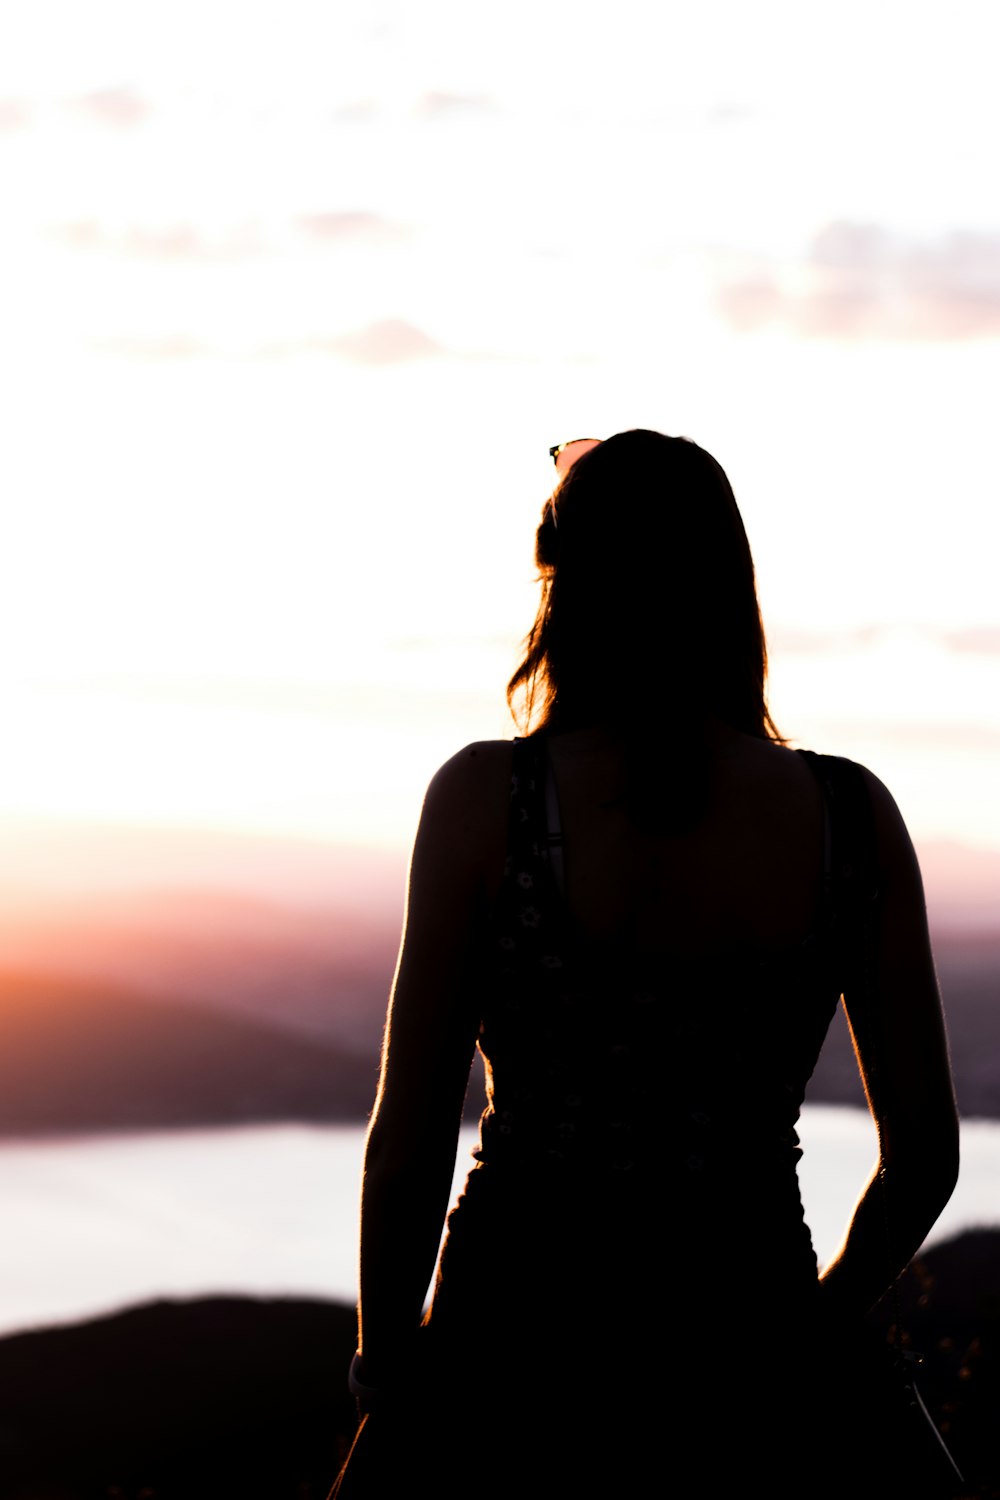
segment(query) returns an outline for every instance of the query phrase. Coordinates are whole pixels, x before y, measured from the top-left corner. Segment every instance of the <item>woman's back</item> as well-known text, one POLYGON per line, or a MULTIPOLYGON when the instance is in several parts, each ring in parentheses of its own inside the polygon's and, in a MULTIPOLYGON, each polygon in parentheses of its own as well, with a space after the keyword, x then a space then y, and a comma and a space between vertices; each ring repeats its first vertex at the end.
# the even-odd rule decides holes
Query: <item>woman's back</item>
POLYGON ((607 1461, 608 1400, 601 1376, 620 1360, 634 1383, 626 1409, 649 1425, 610 1466, 649 1466, 669 1433, 708 1442, 730 1387, 730 1348, 753 1348, 760 1382, 730 1426, 747 1446, 775 1403, 804 1442, 816 1393, 818 1302, 817 1265, 798 1192, 796 1121, 804 1087, 838 997, 829 952, 824 801, 815 776, 801 756, 720 732, 713 747, 703 816, 683 834, 646 829, 623 797, 628 761, 611 736, 596 730, 474 747, 485 785, 506 774, 510 795, 482 799, 504 823, 505 862, 497 866, 495 828, 489 839, 498 876, 474 964, 490 1095, 475 1166, 448 1229, 427 1330, 441 1368, 458 1372, 503 1432, 527 1412, 547 1422, 559 1397, 559 1421, 578 1434, 570 1468, 588 1496, 593 1463, 607 1461), (528 1347, 544 1369, 545 1389, 525 1394, 520 1375, 528 1347), (564 895, 551 863, 553 815, 564 839, 564 895), (666 1384, 675 1385, 669 1419, 661 1410, 666 1384))
POLYGON ((797 1214, 794 1124, 838 995, 828 822, 817 778, 801 757, 733 733, 715 735, 702 816, 680 834, 646 828, 626 797, 628 758, 608 734, 589 731, 557 736, 539 735, 507 747, 477 747, 510 782, 504 809, 504 860, 473 962, 472 990, 490 1092, 479 1153, 483 1166, 568 1172, 664 1168, 675 1196, 704 1194, 688 1170, 673 1174, 669 1164, 704 1158, 706 1183, 722 1170, 733 1180, 730 1158, 757 1149, 767 1161, 743 1190, 758 1193, 766 1178, 797 1214))
MULTIPOLYGON (((561 823, 567 904, 580 929, 595 938, 615 938, 643 951, 681 957, 721 951, 735 944, 773 952, 801 941, 815 928, 823 875, 824 825, 822 799, 814 776, 798 755, 777 745, 720 726, 709 739, 707 790, 703 814, 691 828, 681 833, 660 833, 643 825, 641 808, 632 809, 622 795, 628 772, 625 752, 606 731, 595 729, 546 736, 561 823)), ((674 789, 683 804, 685 788, 674 789)))

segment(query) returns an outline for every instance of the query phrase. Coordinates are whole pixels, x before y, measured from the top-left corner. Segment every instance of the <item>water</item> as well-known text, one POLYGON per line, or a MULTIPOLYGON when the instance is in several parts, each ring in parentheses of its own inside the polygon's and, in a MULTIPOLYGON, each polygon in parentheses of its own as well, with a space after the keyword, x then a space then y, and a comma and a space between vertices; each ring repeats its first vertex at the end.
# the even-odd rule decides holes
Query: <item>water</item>
MULTIPOLYGON (((184 1298, 216 1293, 315 1296, 353 1302, 356 1295, 356 1227, 363 1129, 289 1124, 15 1143, 0 1146, 0 1199, 5 1207, 6 1232, 0 1242, 0 1335, 29 1327, 74 1321, 156 1297, 184 1298)), ((867 1114, 850 1108, 811 1106, 803 1112, 800 1178, 806 1214, 821 1263, 833 1254, 875 1158, 875 1135, 867 1114)), ((951 1237, 969 1226, 1000 1225, 1000 1122, 965 1121, 961 1181, 927 1242, 951 1237)), ((464 1177, 476 1132, 466 1128, 460 1140, 454 1190, 464 1177)))

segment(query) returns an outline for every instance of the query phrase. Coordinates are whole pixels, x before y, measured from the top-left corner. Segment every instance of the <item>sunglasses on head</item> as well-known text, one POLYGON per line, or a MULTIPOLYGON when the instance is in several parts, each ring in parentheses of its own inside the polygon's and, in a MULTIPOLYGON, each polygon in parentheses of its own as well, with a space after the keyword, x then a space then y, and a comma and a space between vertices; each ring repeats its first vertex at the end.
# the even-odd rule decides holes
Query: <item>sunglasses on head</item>
POLYGON ((571 440, 555 445, 548 450, 553 459, 557 472, 561 475, 566 473, 576 460, 598 445, 603 440, 592 438, 584 438, 571 440))

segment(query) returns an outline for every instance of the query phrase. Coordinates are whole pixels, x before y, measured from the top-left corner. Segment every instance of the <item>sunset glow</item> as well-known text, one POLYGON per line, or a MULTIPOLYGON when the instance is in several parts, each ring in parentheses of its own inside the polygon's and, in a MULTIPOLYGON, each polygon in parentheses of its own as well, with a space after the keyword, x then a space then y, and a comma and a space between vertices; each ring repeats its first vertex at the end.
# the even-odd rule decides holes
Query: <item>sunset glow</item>
MULTIPOLYGON (((553 444, 640 427, 693 438, 726 469, 747 528, 767 637, 771 717, 790 745, 861 761, 895 796, 918 852, 962 1124, 962 1177, 933 1242, 997 1229, 1000 950, 1000 471, 995 434, 1000 371, 999 10, 990 0, 669 3, 514 0, 489 9, 459 0, 8 0, 0 36, 0 1191, 12 1229, 0 1244, 0 1341, 16 1358, 20 1333, 136 1309, 169 1332, 184 1378, 142 1337, 104 1367, 29 1352, 30 1381, 5 1371, 4 1458, 36 1422, 46 1460, 62 1424, 94 1450, 104 1418, 123 1422, 93 1493, 165 1493, 156 1474, 120 1467, 153 1415, 165 1425, 149 1456, 166 1463, 189 1415, 220 1410, 252 1383, 265 1415, 244 1448, 254 1466, 302 1411, 335 1457, 323 1335, 321 1405, 297 1400, 287 1372, 312 1380, 305 1352, 270 1360, 259 1338, 184 1333, 202 1298, 355 1301, 359 1269, 358 1192, 398 959, 412 845, 428 780, 464 744, 516 734, 504 693, 538 606, 534 533, 554 483, 553 444)), ((802 975, 803 1004, 833 1001, 811 955, 842 954, 841 854, 806 944, 755 955, 742 917, 698 979, 691 959, 665 968, 666 1028, 635 1020, 634 1036, 658 1039, 654 1161, 667 1097, 693 1068, 709 1107, 763 1051, 716 1046, 726 1015, 768 1020, 763 973, 802 975), (754 976, 719 1016, 720 975, 746 952, 754 976)), ((799 1122, 803 1213, 821 1260, 835 1251, 879 1147, 843 1006, 811 1071, 799 1122)), ((393 1035, 441 1036, 482 998, 479 958, 447 1007, 439 976, 457 969, 443 949, 393 1035)), ((676 863, 655 856, 624 883, 614 939, 581 946, 589 965, 640 941, 676 863)), ((631 981, 557 997, 586 1016, 587 1046, 524 1076, 556 1076, 586 1057, 582 1120, 601 1090, 588 1039, 638 991, 631 981)), ((969 1412, 996 1410, 974 1342, 945 1322, 921 1348, 953 1365, 969 1412)), ((473 1057, 452 1191, 463 1182, 486 1094, 484 1057, 473 1057)), ((724 1227, 737 1262, 777 1212, 779 1176, 762 1207, 724 1227)), ((767 1134, 726 1105, 707 1133, 737 1143, 738 1169, 767 1134)), ((963 1320, 979 1294, 962 1261, 946 1260, 963 1320)), ((656 1221, 656 1245, 691 1235, 676 1212, 656 1221)), ((441 1061, 401 1069, 441 1094, 441 1061)), ((918 1013, 931 1009, 915 921, 918 1013)), ((616 1099, 632 1074, 609 1042, 616 1099)), ((223 1415, 225 1491, 238 1446, 223 1415)), ((280 1492, 325 1495, 330 1482, 295 1482, 280 1492)), ((929 1068, 912 1071, 925 1123, 929 1068)), ((651 549, 621 495, 626 534, 651 549)), ((670 1183, 703 1161, 669 1157, 670 1183)), ((664 589, 687 559, 662 557, 664 589)), ((575 922, 570 854, 564 931, 575 922)))
POLYGON ((1000 806, 985 792, 1000 743, 1000 629, 995 578, 1000 532, 993 416, 1000 320, 1000 222, 986 193, 997 121, 988 5, 841 7, 826 28, 799 6, 714 3, 658 16, 628 3, 597 28, 567 7, 515 5, 492 31, 448 0, 424 8, 212 5, 51 4, 19 8, 0 66, 4 336, 2 675, 6 718, 0 816, 226 830, 405 849, 429 774, 465 740, 511 734, 502 692, 533 611, 532 532, 552 477, 547 448, 566 437, 646 425, 695 437, 727 468, 748 526, 771 643, 774 716, 792 740, 863 759, 894 789, 916 837, 1000 850, 1000 806))

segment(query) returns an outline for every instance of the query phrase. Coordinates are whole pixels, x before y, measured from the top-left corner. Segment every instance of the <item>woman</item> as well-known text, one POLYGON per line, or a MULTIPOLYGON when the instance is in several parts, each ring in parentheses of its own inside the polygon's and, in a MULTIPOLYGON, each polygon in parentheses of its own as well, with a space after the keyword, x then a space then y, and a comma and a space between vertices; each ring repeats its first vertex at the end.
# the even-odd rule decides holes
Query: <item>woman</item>
POLYGON ((883 1494, 900 1460, 888 1442, 885 1471, 859 1418, 864 1318, 916 1251, 946 1203, 958 1175, 957 1113, 915 851, 890 793, 866 770, 786 749, 765 708, 766 656, 749 547, 729 482, 714 458, 690 441, 640 429, 553 450, 561 474, 536 531, 542 602, 508 693, 531 732, 519 741, 472 744, 444 765, 429 785, 413 853, 404 933, 391 997, 378 1094, 367 1138, 361 1216, 360 1341, 350 1380, 371 1425, 342 1479, 342 1494, 395 1495, 417 1486, 437 1496, 724 1494, 762 1486, 768 1496, 883 1494), (882 1149, 833 1260, 820 1273, 798 1196, 796 1117, 827 1028, 842 992, 882 1149), (488 1096, 476 1159, 449 1225, 427 1317, 421 1315, 447 1209, 462 1108, 476 1044, 486 1060, 488 1096), (868 922, 867 866, 879 888, 878 919, 868 922), (864 854, 869 805, 874 845, 864 854))

